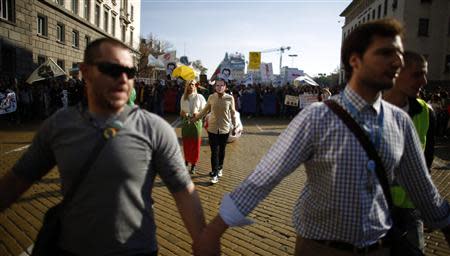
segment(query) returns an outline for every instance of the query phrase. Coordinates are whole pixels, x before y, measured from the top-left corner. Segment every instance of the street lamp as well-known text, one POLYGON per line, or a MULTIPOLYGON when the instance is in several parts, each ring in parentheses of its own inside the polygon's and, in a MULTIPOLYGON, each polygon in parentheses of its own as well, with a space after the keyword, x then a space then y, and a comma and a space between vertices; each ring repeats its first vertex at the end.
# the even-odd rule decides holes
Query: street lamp
POLYGON ((294 58, 299 56, 296 54, 290 54, 287 56, 291 57, 291 65, 293 68, 294 64, 294 58))

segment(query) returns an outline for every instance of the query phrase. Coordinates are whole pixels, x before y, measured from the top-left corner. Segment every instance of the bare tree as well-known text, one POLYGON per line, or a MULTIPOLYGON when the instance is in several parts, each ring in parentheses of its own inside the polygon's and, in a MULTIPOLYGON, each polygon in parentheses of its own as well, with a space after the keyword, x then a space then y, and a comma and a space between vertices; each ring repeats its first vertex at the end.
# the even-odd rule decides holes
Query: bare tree
POLYGON ((174 47, 170 42, 163 40, 159 39, 152 34, 148 34, 147 38, 141 38, 140 41, 139 50, 141 54, 138 65, 138 77, 152 77, 155 71, 154 67, 148 67, 148 58, 150 54, 157 58, 160 55, 166 52, 169 49, 174 47))
POLYGON ((201 75, 202 74, 206 74, 206 73, 208 69, 205 67, 203 65, 201 61, 202 60, 196 60, 192 62, 192 66, 197 69, 200 70, 201 75))

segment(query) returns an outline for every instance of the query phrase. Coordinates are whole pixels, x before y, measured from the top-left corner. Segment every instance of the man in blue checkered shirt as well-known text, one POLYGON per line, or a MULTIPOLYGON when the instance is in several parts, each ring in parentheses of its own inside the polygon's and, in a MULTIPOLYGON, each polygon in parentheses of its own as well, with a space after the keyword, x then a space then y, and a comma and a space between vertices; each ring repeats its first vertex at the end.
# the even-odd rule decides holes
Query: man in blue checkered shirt
MULTIPOLYGON (((253 173, 229 194, 224 195, 220 208, 220 212, 204 230, 200 238, 194 241, 193 250, 196 255, 220 255, 220 237, 228 227, 252 224, 246 217, 270 192, 280 181, 302 164, 306 166, 307 181, 294 207, 293 223, 298 236, 294 255, 352 255, 356 252, 371 255, 391 255, 383 239, 393 224, 382 188, 374 170, 370 166, 371 161, 363 148, 354 135, 332 111, 324 103, 314 103, 297 115, 259 163, 253 173)), ((403 64, 402 25, 392 18, 365 23, 354 29, 343 42, 341 56, 349 81, 344 91, 333 99, 349 113, 367 133, 376 148, 391 183, 395 177, 410 196, 413 203, 421 211, 425 224, 433 229, 442 229, 448 243, 450 239, 450 208, 448 203, 440 196, 429 175, 419 140, 414 127, 407 113, 381 99, 381 91, 392 87, 403 64)))

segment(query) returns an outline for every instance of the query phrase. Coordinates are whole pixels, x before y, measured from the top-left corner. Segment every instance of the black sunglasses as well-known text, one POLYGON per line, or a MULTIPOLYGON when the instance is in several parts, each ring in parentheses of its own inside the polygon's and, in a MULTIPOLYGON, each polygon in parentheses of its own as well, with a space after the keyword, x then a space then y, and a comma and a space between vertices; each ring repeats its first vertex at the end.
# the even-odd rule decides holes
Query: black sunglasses
POLYGON ((101 62, 97 63, 92 64, 96 66, 100 72, 113 78, 117 78, 121 76, 122 74, 123 73, 127 73, 126 74, 129 79, 133 79, 136 75, 136 71, 137 72, 135 67, 126 67, 118 64, 106 62, 101 62))

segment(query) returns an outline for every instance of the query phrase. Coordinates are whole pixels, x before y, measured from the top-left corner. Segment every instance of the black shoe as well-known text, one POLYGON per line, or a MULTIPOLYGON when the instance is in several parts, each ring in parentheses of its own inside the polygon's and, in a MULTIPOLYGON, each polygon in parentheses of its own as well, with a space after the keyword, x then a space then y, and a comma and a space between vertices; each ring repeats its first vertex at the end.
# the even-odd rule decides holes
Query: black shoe
POLYGON ((196 170, 195 165, 192 165, 190 171, 191 174, 195 174, 196 172, 196 170))
POLYGON ((213 171, 212 170, 209 174, 210 177, 212 177, 216 176, 216 173, 213 171))

